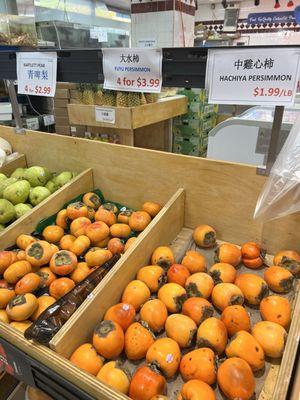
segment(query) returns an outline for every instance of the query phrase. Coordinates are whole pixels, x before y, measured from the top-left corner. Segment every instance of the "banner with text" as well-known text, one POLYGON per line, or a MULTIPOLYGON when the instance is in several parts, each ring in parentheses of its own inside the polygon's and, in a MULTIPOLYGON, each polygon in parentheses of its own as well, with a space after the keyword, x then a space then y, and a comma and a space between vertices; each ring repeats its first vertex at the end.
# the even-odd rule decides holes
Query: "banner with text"
POLYGON ((227 104, 280 105, 288 106, 294 103, 300 69, 300 50, 296 48, 258 48, 250 49, 215 49, 209 50, 206 77, 206 87, 209 91, 209 103, 216 104, 227 104))
POLYGON ((137 48, 133 49, 121 48, 116 49, 110 48, 106 48, 102 49, 103 57, 104 89, 139 92, 155 92, 157 93, 161 91, 162 79, 162 49, 143 49, 137 48))

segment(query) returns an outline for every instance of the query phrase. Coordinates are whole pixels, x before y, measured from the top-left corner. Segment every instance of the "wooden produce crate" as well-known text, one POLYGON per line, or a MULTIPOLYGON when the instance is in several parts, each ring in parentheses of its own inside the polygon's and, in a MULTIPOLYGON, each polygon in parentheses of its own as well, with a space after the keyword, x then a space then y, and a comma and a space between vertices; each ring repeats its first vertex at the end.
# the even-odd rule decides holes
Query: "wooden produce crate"
MULTIPOLYGON (((20 168, 26 167, 26 159, 24 154, 19 154, 14 158, 10 160, 5 162, 4 164, 0 169, 0 173, 2 173, 9 176, 10 175, 14 172, 15 169, 20 168)), ((1 132, 0 135, 1 137, 1 132)))

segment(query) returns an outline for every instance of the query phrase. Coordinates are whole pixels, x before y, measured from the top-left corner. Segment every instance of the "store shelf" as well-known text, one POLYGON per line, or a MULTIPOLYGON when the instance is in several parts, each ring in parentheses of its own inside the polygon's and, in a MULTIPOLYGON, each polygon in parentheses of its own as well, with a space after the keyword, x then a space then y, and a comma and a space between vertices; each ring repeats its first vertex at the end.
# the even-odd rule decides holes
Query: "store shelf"
POLYGON ((169 119, 185 113, 187 112, 187 97, 180 95, 162 99, 158 102, 136 107, 104 107, 115 111, 115 123, 105 123, 96 121, 95 116, 95 110, 97 106, 77 104, 68 104, 68 111, 70 124, 111 128, 120 129, 135 129, 169 119))

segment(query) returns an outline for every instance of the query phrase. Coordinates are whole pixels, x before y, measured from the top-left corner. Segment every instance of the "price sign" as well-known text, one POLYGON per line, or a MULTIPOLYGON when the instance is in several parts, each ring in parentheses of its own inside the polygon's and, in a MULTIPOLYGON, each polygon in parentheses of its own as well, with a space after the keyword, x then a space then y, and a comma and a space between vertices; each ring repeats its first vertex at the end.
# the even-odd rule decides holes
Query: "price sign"
POLYGON ((115 109, 100 107, 95 107, 95 117, 96 121, 101 122, 113 124, 115 124, 115 109))
POLYGON ((18 93, 21 94, 35 95, 39 96, 54 97, 56 88, 57 62, 57 53, 25 52, 19 52, 17 55, 17 69, 18 89, 18 93))
POLYGON ((124 91, 145 92, 153 92, 157 93, 161 91, 162 79, 162 49, 118 49, 107 48, 102 49, 103 55, 103 68, 105 80, 103 85, 105 89, 124 91))
POLYGON ((209 50, 206 78, 206 86, 209 91, 209 103, 216 104, 235 104, 276 105, 281 105, 285 106, 292 105, 295 97, 300 69, 300 50, 296 48, 264 49, 257 48, 253 49, 235 49, 225 50, 217 49, 209 50))
POLYGON ((46 126, 53 125, 55 123, 55 119, 53 114, 47 114, 49 115, 44 115, 43 117, 44 125, 46 126))

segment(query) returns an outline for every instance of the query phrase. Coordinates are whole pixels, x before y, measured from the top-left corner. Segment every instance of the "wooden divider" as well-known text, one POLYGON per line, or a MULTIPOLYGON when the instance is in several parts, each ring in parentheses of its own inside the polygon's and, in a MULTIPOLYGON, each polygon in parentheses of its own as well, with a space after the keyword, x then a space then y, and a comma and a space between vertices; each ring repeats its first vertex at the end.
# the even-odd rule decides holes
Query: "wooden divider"
MULTIPOLYGON (((4 164, 0 169, 0 173, 2 173, 8 176, 9 177, 14 171, 16 169, 22 167, 20 168, 25 168, 27 167, 26 158, 24 154, 19 154, 14 158, 4 164)), ((1 133, 0 135, 1 137, 1 133)))

